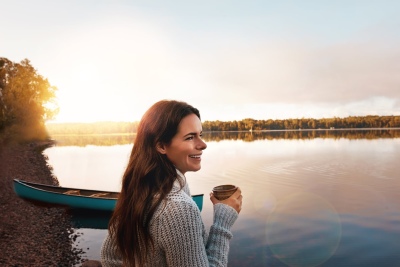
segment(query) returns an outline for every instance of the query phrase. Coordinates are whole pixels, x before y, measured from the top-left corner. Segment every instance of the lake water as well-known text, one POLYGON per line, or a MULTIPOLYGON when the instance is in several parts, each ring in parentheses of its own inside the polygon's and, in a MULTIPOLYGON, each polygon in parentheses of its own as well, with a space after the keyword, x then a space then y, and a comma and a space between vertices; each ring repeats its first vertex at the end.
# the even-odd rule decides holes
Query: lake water
MULTIPOLYGON (((186 174, 192 194, 205 194, 202 216, 208 229, 212 221, 212 205, 207 196, 213 186, 228 183, 240 186, 244 197, 242 211, 232 230, 234 236, 230 244, 229 266, 295 266, 300 267, 327 266, 331 267, 344 266, 399 267, 400 262, 400 130, 354 130, 233 133, 207 133, 203 136, 208 146, 203 154, 201 171, 186 174)), ((133 136, 117 137, 113 136, 93 137, 74 138, 58 136, 59 145, 45 150, 55 174, 62 186, 116 191, 120 190, 120 180, 128 159, 132 144, 133 136)), ((85 258, 100 259, 100 247, 106 233, 105 229, 77 228, 80 236, 73 245, 86 251, 85 258)))

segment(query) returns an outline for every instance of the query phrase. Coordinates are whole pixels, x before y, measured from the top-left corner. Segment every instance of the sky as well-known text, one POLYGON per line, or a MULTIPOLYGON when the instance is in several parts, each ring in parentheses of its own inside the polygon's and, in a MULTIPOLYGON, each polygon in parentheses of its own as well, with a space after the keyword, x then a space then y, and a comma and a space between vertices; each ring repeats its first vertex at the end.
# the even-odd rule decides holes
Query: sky
POLYGON ((388 0, 306 0, 302 1, 276 0, 163 1, 115 0, 18 0, 10 1, 0 0, 0 57, 5 57, 14 62, 29 59, 38 72, 58 88, 57 99, 60 111, 54 122, 133 121, 137 121, 152 104, 163 99, 174 99, 187 102, 200 110, 202 119, 227 121, 248 118, 258 119, 323 118, 374 115, 400 115, 400 1, 388 0))

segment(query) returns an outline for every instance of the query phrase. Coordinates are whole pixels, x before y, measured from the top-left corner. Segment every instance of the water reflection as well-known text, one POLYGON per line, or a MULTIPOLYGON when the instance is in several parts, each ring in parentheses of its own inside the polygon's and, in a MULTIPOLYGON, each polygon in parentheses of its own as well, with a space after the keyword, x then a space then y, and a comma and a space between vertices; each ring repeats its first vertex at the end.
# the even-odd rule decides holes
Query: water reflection
MULTIPOLYGON (((244 197, 243 208, 239 218, 232 230, 234 235, 229 256, 229 266, 273 266, 277 267, 298 266, 323 266, 327 267, 346 266, 400 266, 400 203, 400 163, 400 130, 330 131, 303 131, 279 132, 205 133, 204 138, 208 143, 208 148, 204 151, 201 171, 186 174, 192 194, 208 193, 214 185, 225 183, 237 184, 241 187, 244 197), (246 137, 249 142, 243 142, 246 137)), ((75 146, 58 145, 45 151, 61 185, 104 190, 119 191, 120 180, 132 146, 131 142, 127 144, 100 146, 95 145, 75 146)), ((90 247, 86 255, 90 259, 98 259, 100 246, 106 230, 99 230, 84 218, 77 216, 78 226, 83 234, 79 241, 82 248, 90 247)), ((202 215, 207 228, 212 222, 213 205, 205 197, 202 215)))
POLYGON ((57 146, 74 146, 83 147, 88 145, 105 146, 121 145, 134 143, 133 142, 136 135, 133 134, 129 135, 97 135, 55 135, 51 137, 57 142, 57 146))
POLYGON ((112 214, 111 212, 98 211, 86 210, 72 209, 67 211, 70 215, 72 220, 73 227, 78 228, 101 229, 107 229, 109 220, 112 214))
POLYGON ((323 129, 319 130, 298 130, 276 131, 264 131, 242 132, 206 132, 203 138, 207 141, 236 140, 240 140, 248 142, 259 140, 271 140, 275 139, 296 140, 302 140, 318 138, 327 138, 338 139, 342 138, 351 139, 365 139, 388 138, 400 138, 400 129, 338 129, 330 130, 323 129))

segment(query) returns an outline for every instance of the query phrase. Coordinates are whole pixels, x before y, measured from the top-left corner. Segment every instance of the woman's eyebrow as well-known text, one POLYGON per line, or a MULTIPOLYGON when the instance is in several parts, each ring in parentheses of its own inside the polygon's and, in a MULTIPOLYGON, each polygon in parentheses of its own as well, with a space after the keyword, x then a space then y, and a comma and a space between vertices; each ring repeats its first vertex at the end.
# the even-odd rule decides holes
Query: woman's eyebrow
MULTIPOLYGON (((184 135, 184 137, 192 135, 196 135, 199 133, 195 132, 189 132, 191 133, 186 133, 188 134, 184 135)), ((201 132, 198 134, 202 134, 202 130, 201 132)))

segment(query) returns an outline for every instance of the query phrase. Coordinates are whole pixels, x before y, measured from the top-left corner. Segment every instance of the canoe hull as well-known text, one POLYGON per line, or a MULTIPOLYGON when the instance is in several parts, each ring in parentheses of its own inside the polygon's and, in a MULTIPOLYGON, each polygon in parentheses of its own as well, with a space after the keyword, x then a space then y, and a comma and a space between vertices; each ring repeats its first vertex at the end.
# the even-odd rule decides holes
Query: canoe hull
POLYGON ((68 206, 72 208, 89 209, 107 211, 113 211, 115 207, 117 199, 97 198, 90 197, 84 196, 71 195, 49 191, 48 191, 34 187, 32 183, 28 184, 22 181, 18 180, 14 180, 14 189, 17 195, 23 198, 41 202, 51 204, 57 205, 68 206))
MULTIPOLYGON (((84 209, 113 212, 117 201, 117 197, 110 198, 102 197, 97 197, 81 195, 74 195, 63 193, 64 190, 65 192, 72 191, 89 191, 96 194, 110 194, 115 195, 119 193, 115 192, 97 191, 80 189, 51 186, 27 182, 16 179, 14 179, 14 190, 19 197, 26 199, 54 205, 59 205, 66 206, 77 209, 84 209)), ((191 196, 192 198, 201 212, 203 205, 203 194, 191 196)))

